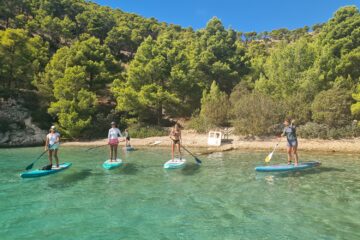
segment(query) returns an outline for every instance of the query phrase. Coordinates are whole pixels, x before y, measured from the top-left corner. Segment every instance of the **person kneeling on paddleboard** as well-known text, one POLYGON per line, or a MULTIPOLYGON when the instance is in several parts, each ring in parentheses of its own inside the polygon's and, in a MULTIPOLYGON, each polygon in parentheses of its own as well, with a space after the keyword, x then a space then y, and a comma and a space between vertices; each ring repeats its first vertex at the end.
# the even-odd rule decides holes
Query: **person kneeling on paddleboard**
POLYGON ((51 126, 51 127, 49 131, 51 132, 47 135, 45 145, 45 151, 49 150, 48 151, 48 158, 50 163, 51 164, 47 167, 51 169, 54 155, 56 162, 56 167, 59 168, 59 165, 58 152, 60 141, 60 135, 56 130, 55 126, 51 126))
POLYGON ((108 143, 110 147, 110 154, 109 152, 110 157, 110 161, 116 161, 117 157, 117 150, 119 142, 118 137, 122 137, 122 135, 120 131, 116 126, 116 124, 115 122, 111 122, 111 128, 109 129, 108 136, 108 143))
POLYGON ((291 164, 292 160, 293 157, 295 161, 295 166, 299 165, 298 164, 298 156, 297 152, 298 144, 296 132, 296 126, 294 125, 295 121, 296 120, 285 119, 284 123, 285 127, 281 136, 286 136, 287 140, 287 144, 288 164, 291 164))
POLYGON ((178 152, 180 156, 180 160, 182 159, 181 150, 181 132, 180 127, 178 123, 176 123, 174 127, 172 129, 170 133, 170 137, 172 140, 172 160, 174 160, 174 156, 175 146, 177 145, 178 152))

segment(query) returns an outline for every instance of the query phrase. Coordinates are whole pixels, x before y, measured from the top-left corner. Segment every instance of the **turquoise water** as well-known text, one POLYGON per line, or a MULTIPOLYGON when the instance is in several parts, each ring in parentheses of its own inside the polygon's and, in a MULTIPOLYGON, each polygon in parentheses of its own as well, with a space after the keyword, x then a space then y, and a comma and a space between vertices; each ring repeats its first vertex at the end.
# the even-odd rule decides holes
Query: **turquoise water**
MULTIPOLYGON (((34 179, 21 179, 18 174, 35 158, 42 152, 43 148, 0 149, 0 239, 48 239, 212 239, 360 239, 360 158, 355 155, 317 155, 301 154, 303 160, 320 160, 322 164, 321 168, 290 174, 257 174, 253 169, 262 162, 267 153, 263 152, 236 152, 218 153, 200 157, 204 164, 198 168, 191 157, 187 157, 189 164, 183 169, 165 171, 161 165, 170 158, 169 152, 162 149, 150 148, 121 155, 125 165, 121 168, 109 171, 102 169, 101 165, 107 154, 106 149, 95 149, 87 153, 84 148, 77 149, 68 147, 61 149, 61 160, 73 162, 72 167, 66 171, 45 177, 34 179)), ((286 162, 284 153, 279 153, 274 156, 274 163, 286 162)), ((37 166, 47 164, 44 157, 37 166)))

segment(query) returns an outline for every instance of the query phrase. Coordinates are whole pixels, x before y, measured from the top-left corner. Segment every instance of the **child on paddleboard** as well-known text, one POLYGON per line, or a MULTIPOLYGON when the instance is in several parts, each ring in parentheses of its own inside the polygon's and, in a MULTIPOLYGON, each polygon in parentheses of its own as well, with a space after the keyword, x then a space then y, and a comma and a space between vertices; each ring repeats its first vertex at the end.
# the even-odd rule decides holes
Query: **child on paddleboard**
POLYGON ((130 135, 127 128, 126 130, 125 128, 124 133, 124 135, 126 143, 126 147, 131 147, 130 140, 130 135))
POLYGON ((122 137, 122 135, 120 131, 116 126, 116 124, 115 122, 111 122, 111 128, 109 129, 108 136, 108 143, 110 147, 110 154, 109 152, 110 158, 110 162, 114 160, 115 162, 117 158, 117 150, 119 142, 118 137, 122 137))
POLYGON ((48 157, 50 164, 49 168, 51 169, 53 162, 53 155, 56 161, 56 167, 59 168, 59 163, 58 152, 60 141, 60 135, 56 130, 55 126, 51 126, 50 131, 49 129, 49 134, 47 134, 46 138, 45 147, 45 151, 49 150, 48 151, 48 157))
POLYGON ((298 156, 297 152, 298 144, 296 132, 296 126, 294 125, 295 121, 294 119, 290 120, 291 119, 285 119, 284 123, 285 127, 281 136, 286 136, 287 140, 287 144, 288 164, 291 164, 293 157, 295 161, 295 166, 299 165, 298 164, 298 156))
POLYGON ((181 131, 180 127, 178 123, 177 122, 173 128, 172 128, 170 133, 170 137, 172 140, 172 160, 174 160, 175 145, 176 147, 177 145, 178 152, 180 156, 180 160, 182 159, 181 152, 181 131))

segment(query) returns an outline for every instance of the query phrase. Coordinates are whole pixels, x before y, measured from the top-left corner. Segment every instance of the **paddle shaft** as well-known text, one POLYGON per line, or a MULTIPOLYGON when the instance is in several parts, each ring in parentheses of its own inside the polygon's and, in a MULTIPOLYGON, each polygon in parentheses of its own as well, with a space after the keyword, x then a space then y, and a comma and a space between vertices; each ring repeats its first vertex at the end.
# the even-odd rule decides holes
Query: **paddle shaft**
MULTIPOLYGON (((192 156, 194 157, 195 161, 199 164, 203 163, 202 162, 202 161, 188 150, 181 144, 180 145, 181 147, 192 156)), ((174 139, 170 137, 170 139, 174 141, 174 139)))
POLYGON ((89 148, 85 151, 87 151, 98 148, 106 146, 108 146, 108 144, 104 144, 104 145, 97 146, 89 148))
POLYGON ((181 145, 182 148, 192 156, 194 157, 195 161, 199 164, 203 163, 202 162, 202 161, 188 150, 183 146, 181 145))
POLYGON ((47 150, 46 150, 37 158, 29 165, 26 167, 26 170, 28 170, 32 168, 35 162, 39 160, 52 146, 56 144, 55 142, 54 144, 50 145, 47 150))
POLYGON ((275 146, 272 152, 265 158, 265 162, 270 162, 271 159, 274 153, 281 141, 281 138, 275 146))
POLYGON ((192 156, 195 157, 197 156, 195 156, 188 150, 183 146, 181 145, 182 148, 192 156))
POLYGON ((275 146, 272 152, 274 153, 281 141, 281 138, 280 140, 275 146))

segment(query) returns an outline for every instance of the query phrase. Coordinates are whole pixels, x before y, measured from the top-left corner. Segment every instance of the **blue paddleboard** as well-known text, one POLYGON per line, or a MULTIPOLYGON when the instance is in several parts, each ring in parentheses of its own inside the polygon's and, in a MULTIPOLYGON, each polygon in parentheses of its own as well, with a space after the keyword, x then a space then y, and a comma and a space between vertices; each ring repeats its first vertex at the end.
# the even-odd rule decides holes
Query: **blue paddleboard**
POLYGON ((59 172, 68 168, 73 164, 71 163, 61 163, 63 164, 59 164, 59 168, 56 168, 56 164, 55 166, 54 164, 51 170, 44 170, 40 169, 32 170, 25 172, 24 172, 19 175, 23 178, 32 178, 44 176, 51 174, 53 174, 59 172))
POLYGON ((187 159, 181 159, 181 160, 178 158, 173 159, 175 160, 170 160, 165 163, 164 166, 165 169, 172 169, 181 168, 185 166, 186 160, 187 159))
POLYGON ((300 163, 296 166, 293 164, 281 164, 277 165, 261 166, 255 167, 255 170, 261 172, 278 172, 291 171, 295 171, 307 169, 315 167, 320 165, 322 163, 315 161, 310 161, 308 162, 304 162, 300 163))
POLYGON ((128 151, 133 151, 136 149, 134 147, 130 146, 127 146, 123 147, 123 150, 128 151))
POLYGON ((122 160, 120 159, 116 159, 116 161, 112 161, 108 160, 105 161, 102 166, 104 167, 102 168, 108 169, 108 170, 116 168, 121 166, 122 164, 122 160))

